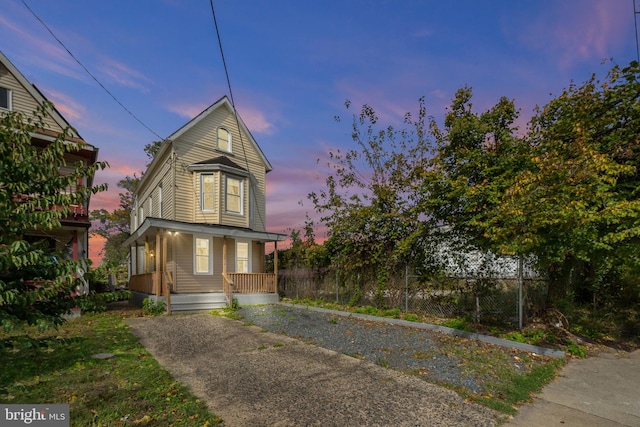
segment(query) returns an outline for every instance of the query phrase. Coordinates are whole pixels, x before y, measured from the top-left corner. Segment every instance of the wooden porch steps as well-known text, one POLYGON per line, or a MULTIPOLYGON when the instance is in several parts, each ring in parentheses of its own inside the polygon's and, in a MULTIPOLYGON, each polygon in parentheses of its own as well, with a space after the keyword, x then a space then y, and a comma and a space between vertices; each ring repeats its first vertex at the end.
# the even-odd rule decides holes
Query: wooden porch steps
MULTIPOLYGON (((172 314, 207 312, 216 309, 221 309, 227 306, 226 298, 222 292, 212 292, 210 293, 178 294, 171 294, 171 310, 172 314)), ((252 294, 234 294, 234 299, 237 299, 240 306, 247 305, 271 304, 279 302, 279 297, 277 293, 256 293, 252 294)), ((131 304, 142 307, 143 305, 143 300, 147 298, 155 302, 159 301, 166 302, 166 297, 147 294, 135 291, 132 291, 131 304)))
POLYGON ((187 294, 171 294, 171 309, 172 313, 200 312, 204 312, 216 309, 220 309, 226 307, 227 303, 224 294, 221 292, 213 292, 211 293, 187 294))

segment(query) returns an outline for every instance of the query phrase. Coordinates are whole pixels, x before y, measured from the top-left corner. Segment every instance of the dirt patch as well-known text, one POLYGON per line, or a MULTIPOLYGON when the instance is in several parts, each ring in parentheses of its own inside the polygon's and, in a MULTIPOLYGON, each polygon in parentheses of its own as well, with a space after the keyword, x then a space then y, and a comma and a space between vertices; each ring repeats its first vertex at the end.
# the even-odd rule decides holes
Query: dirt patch
POLYGON ((145 314, 141 307, 136 306, 131 304, 127 301, 119 301, 115 302, 107 303, 107 312, 120 316, 123 318, 127 318, 144 317, 145 314))

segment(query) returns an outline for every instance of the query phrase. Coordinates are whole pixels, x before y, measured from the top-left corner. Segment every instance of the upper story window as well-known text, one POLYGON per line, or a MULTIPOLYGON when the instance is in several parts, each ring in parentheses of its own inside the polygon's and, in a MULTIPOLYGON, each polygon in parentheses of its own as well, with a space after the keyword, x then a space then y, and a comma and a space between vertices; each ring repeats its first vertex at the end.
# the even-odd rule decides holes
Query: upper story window
POLYGON ((200 178, 201 198, 201 210, 210 212, 215 210, 214 205, 214 174, 201 174, 200 178))
POLYGON ((220 127, 217 130, 217 148, 224 151, 228 152, 232 152, 232 147, 231 134, 226 128, 220 127))
POLYGON ((226 177, 226 201, 225 199, 226 212, 241 214, 243 214, 243 181, 240 179, 232 177, 226 177))
POLYGON ((11 110, 12 108, 12 101, 11 90, 7 88, 1 87, 0 88, 0 108, 11 110))
POLYGON ((162 197, 162 185, 160 184, 158 188, 158 217, 161 218, 163 217, 162 206, 163 202, 162 197))

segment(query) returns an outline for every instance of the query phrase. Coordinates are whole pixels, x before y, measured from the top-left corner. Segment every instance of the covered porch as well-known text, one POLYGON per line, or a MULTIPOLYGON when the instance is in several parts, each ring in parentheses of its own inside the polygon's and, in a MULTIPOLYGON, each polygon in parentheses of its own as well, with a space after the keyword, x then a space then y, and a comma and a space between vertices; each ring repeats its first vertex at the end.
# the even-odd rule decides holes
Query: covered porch
POLYGON ((153 218, 147 218, 144 223, 124 244, 130 247, 129 270, 129 289, 134 296, 131 302, 141 304, 144 298, 165 302, 168 313, 183 311, 204 311, 233 304, 234 297, 242 305, 278 302, 277 286, 278 266, 278 242, 285 239, 286 235, 206 224, 193 224, 153 218), (212 242, 212 257, 216 258, 215 262, 211 261, 212 271, 210 275, 197 275, 195 264, 199 262, 197 255, 189 256, 188 251, 195 236, 204 236, 212 242), (264 264, 265 246, 268 242, 274 244, 274 271, 267 273, 264 264), (233 262, 239 255, 234 242, 242 242, 255 253, 247 254, 247 261, 233 262), (245 268, 243 272, 234 271, 245 268))

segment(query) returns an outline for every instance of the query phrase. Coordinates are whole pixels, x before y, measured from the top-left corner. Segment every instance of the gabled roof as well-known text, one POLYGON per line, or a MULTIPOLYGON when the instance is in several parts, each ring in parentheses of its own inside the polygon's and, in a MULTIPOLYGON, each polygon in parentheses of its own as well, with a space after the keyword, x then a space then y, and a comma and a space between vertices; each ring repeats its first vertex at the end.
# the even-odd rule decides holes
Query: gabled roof
MULTIPOLYGON (((70 131, 65 140, 71 143, 78 145, 80 148, 79 154, 88 159, 92 163, 96 163, 98 156, 98 148, 88 143, 82 138, 74 127, 61 115, 54 106, 46 112, 52 120, 63 129, 69 129, 70 131)), ((27 92, 31 96, 35 99, 38 104, 42 106, 45 102, 50 102, 35 85, 31 84, 26 78, 11 62, 0 50, 0 63, 5 67, 27 92)), ((57 132, 47 129, 39 129, 36 134, 31 134, 32 139, 36 144, 39 141, 46 143, 54 141, 58 136, 57 132)), ((93 185, 94 175, 88 177, 87 184, 89 188, 93 185)))
MULTIPOLYGON (((18 70, 4 54, 0 50, 0 61, 18 81, 31 96, 41 105, 46 101, 49 102, 47 98, 43 95, 37 87, 28 81, 24 75, 18 70)), ((78 133, 54 106, 48 113, 53 120, 63 129, 67 128, 71 128, 71 136, 79 139, 86 143, 78 133)))
POLYGON ((220 108, 227 108, 237 119, 242 132, 248 136, 248 143, 254 147, 259 155, 265 166, 266 172, 270 172, 273 168, 241 118, 234 109, 226 95, 225 95, 188 122, 166 139, 174 141, 205 118, 220 108))

